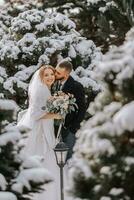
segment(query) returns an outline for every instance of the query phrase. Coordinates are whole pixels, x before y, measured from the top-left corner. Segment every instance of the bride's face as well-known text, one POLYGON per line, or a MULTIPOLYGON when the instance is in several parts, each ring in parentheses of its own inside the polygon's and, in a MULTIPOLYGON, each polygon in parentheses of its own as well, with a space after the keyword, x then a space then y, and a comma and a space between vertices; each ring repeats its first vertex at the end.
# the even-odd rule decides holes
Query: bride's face
POLYGON ((48 69, 50 68, 46 69, 45 68, 44 72, 43 76, 44 74, 43 78, 43 82, 49 87, 52 87, 50 86, 54 83, 55 79, 55 75, 53 71, 51 70, 53 69, 48 69))

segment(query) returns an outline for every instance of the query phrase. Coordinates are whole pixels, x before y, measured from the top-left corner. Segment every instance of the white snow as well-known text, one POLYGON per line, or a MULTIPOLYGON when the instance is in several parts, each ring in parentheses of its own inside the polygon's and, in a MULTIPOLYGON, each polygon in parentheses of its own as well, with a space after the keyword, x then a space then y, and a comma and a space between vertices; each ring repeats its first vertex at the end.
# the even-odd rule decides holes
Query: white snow
POLYGON ((25 187, 29 190, 31 190, 31 186, 29 182, 32 181, 34 183, 42 183, 50 181, 54 180, 53 179, 53 178, 49 171, 47 169, 43 168, 34 168, 32 169, 28 169, 22 170, 16 179, 13 181, 17 182, 12 185, 12 190, 17 192, 21 193, 23 192, 23 188, 25 187))
POLYGON ((123 193, 125 191, 121 188, 112 188, 109 193, 110 195, 117 196, 123 193))
POLYGON ((17 142, 15 141, 19 141, 21 138, 22 137, 20 132, 14 127, 15 128, 9 127, 11 128, 6 127, 6 133, 0 135, 0 146, 4 146, 5 145, 9 142, 12 142, 14 144, 17 142))
POLYGON ((101 175, 102 174, 109 175, 111 174, 111 168, 108 166, 103 166, 100 170, 101 175))
POLYGON ((77 52, 81 54, 82 55, 83 55, 87 56, 91 54, 92 52, 91 48, 94 43, 92 42, 94 41, 89 40, 91 41, 87 40, 82 40, 84 41, 79 42, 77 46, 76 44, 76 48, 77 52))
POLYGON ((74 45, 70 45, 70 48, 68 53, 69 57, 74 58, 76 57, 76 52, 73 46, 74 45))
POLYGON ((6 78, 7 76, 6 71, 4 67, 0 66, 0 76, 1 76, 6 78))
POLYGON ((17 200, 17 197, 15 196, 16 195, 10 192, 4 192, 0 191, 0 199, 3 200, 17 200))
POLYGON ((4 40, 4 39, 0 41, 0 56, 1 60, 4 60, 5 58, 6 57, 10 59, 10 58, 16 60, 18 57, 19 52, 20 54, 20 50, 17 46, 14 41, 8 40, 4 40))
MULTIPOLYGON (((83 74, 87 74, 84 79, 84 75, 80 78, 77 73, 74 72, 75 78, 85 86, 83 87, 89 87, 93 90, 98 90, 98 84, 91 75, 92 71, 91 66, 94 66, 100 60, 102 55, 100 51, 94 44, 92 40, 87 40, 83 37, 75 30, 75 26, 74 22, 70 20, 67 16, 54 12, 45 12, 34 9, 22 12, 16 17, 11 20, 11 25, 9 33, 5 37, 3 34, 0 44, 0 56, 2 60, 8 59, 13 62, 18 59, 18 55, 22 55, 22 56, 19 62, 22 62, 22 59, 27 60, 27 59, 31 60, 33 59, 37 60, 37 66, 31 70, 33 66, 23 66, 21 69, 22 64, 16 65, 14 67, 20 70, 10 77, 10 76, 4 81, 3 74, 0 78, 0 82, 4 83, 4 89, 8 90, 11 94, 15 94, 14 86, 16 83, 18 88, 22 88, 22 90, 27 91, 28 84, 27 81, 30 77, 42 63, 50 64, 51 55, 58 51, 57 58, 63 59, 62 52, 67 48, 67 54, 66 56, 74 59, 78 56, 80 56, 82 63, 80 67, 83 74), (32 33, 28 33, 32 26, 33 30, 32 33), (89 70, 82 71, 83 67, 89 70), (56 29, 53 32, 53 26, 56 29), (86 67, 85 62, 88 63, 86 67), (13 38, 13 41, 10 39, 13 38), (23 34, 23 32, 27 32, 23 34), (66 29, 66 31, 63 30, 66 29)), ((9 20, 8 17, 4 16, 4 19, 9 20)))
POLYGON ((5 68, 0 66, 0 83, 3 83, 4 81, 7 77, 6 71, 5 68))
POLYGON ((89 178, 94 176, 92 171, 88 163, 88 162, 83 159, 76 159, 74 158, 71 168, 69 169, 68 180, 68 185, 67 189, 70 189, 70 187, 73 191, 74 184, 73 184, 75 177, 78 177, 79 173, 83 174, 86 178, 89 178), (73 165, 75 162, 75 167, 73 167, 73 165))
POLYGON ((125 105, 121 108, 119 112, 116 113, 113 119, 113 120, 116 125, 118 129, 118 131, 122 131, 123 132, 127 130, 129 131, 133 131, 134 129, 134 116, 133 118, 134 112, 134 101, 131 102, 125 105))
POLYGON ((31 30, 32 28, 31 24, 29 23, 31 22, 28 22, 22 19, 17 20, 19 21, 13 20, 12 21, 12 29, 10 30, 17 32, 21 29, 20 28, 24 30, 31 30))
POLYGON ((100 80, 104 78, 109 72, 109 79, 111 75, 111 81, 113 78, 112 73, 116 73, 116 75, 113 82, 117 85, 121 86, 127 79, 131 79, 134 75, 134 64, 133 66, 134 60, 133 54, 134 46, 134 41, 130 40, 132 41, 128 41, 123 44, 118 50, 117 47, 110 51, 110 52, 103 56, 103 62, 100 62, 97 69, 96 70, 96 75, 100 80))
POLYGON ((0 5, 3 5, 5 3, 4 0, 0 0, 0 5))
POLYGON ((18 88, 22 88, 25 92, 27 90, 28 86, 28 84, 20 80, 14 76, 15 77, 10 77, 5 81, 3 85, 4 89, 9 90, 11 94, 15 94, 16 92, 14 89, 14 84, 16 83, 18 87, 18 88))
MULTIPOLYGON (((74 22, 70 20, 67 16, 57 13, 49 13, 39 10, 34 9, 19 13, 18 17, 14 17, 11 21, 11 26, 7 35, 3 36, 0 42, 0 56, 1 60, 6 61, 6 59, 14 63, 15 73, 11 75, 9 73, 7 76, 8 71, 4 71, 3 66, 0 67, 1 72, 0 80, 3 84, 4 89, 9 91, 12 95, 16 93, 14 85, 17 85, 18 88, 22 88, 24 92, 27 90, 28 82, 33 73, 39 68, 40 64, 44 63, 49 64, 53 53, 57 53, 58 62, 63 59, 62 51, 67 51, 66 57, 70 59, 76 59, 77 56, 80 56, 81 62, 78 72, 74 71, 74 77, 79 81, 86 87, 90 87, 94 90, 98 90, 98 83, 92 77, 92 71, 95 64, 100 60, 102 55, 100 51, 94 44, 92 40, 87 40, 83 37, 75 30, 75 26, 74 22), (24 64, 28 59, 30 60, 35 58, 37 65, 30 64, 26 66, 24 64), (32 34, 30 31, 32 26, 33 29, 32 34), (53 28, 54 27, 55 31, 53 34, 53 28), (18 63, 18 57, 20 58, 18 63), (22 60, 26 61, 23 63, 22 60), (10 39, 13 38, 13 41, 10 39)), ((32 157, 28 157, 22 158, 22 164, 20 167, 21 172, 18 175, 13 181, 12 189, 17 192, 22 193, 25 186, 28 190, 31 190, 30 182, 39 183, 44 183, 53 179, 50 173, 43 168, 41 164, 42 158, 34 156, 32 157)), ((7 132, 0 135, 0 146, 6 145, 9 141, 15 144, 22 137, 18 130, 11 126, 6 126, 5 130, 7 132)), ((98 136, 96 141, 91 137, 92 140, 94 140, 93 150, 96 154, 96 158, 101 150, 103 154, 108 151, 109 153, 113 152, 112 145, 106 140, 100 141, 98 136), (97 150, 97 144, 99 148, 97 150)), ((83 172, 86 177, 92 177, 93 175, 92 171, 89 166, 89 163, 84 161, 85 160, 80 160, 80 162, 77 162, 77 168, 83 172)), ((11 102, 3 100, 4 101, 0 101, 0 108, 10 110, 19 108, 15 105, 11 104, 11 102)), ((88 143, 84 144, 83 145, 85 153, 91 150, 92 145, 88 147, 88 143)), ((4 190, 6 186, 6 182, 4 183, 4 178, 1 184, 4 190)), ((16 200, 15 197, 11 196, 10 200, 16 200)), ((4 198, 0 198, 0 199, 5 200, 4 198)), ((20 9, 24 9, 21 6, 20 9)), ((93 153, 92 150, 90 155, 93 153)), ((30 61, 26 62, 29 63, 30 61)))
POLYGON ((62 25, 66 27, 67 25, 68 29, 70 29, 74 28, 75 30, 76 26, 75 23, 72 21, 66 16, 59 13, 57 14, 56 14, 55 18, 55 22, 58 24, 64 24, 62 25))
MULTIPOLYGON (((78 176, 83 173, 83 181, 87 180, 86 179, 86 173, 84 173, 84 167, 86 166, 87 171, 91 171, 93 176, 91 177, 97 182, 93 186, 94 192, 98 193, 100 200, 104 200, 121 199, 126 195, 125 187, 122 188, 122 186, 120 183, 117 189, 110 182, 111 186, 108 195, 106 192, 103 197, 100 192, 104 191, 103 188, 103 180, 110 177, 110 181, 114 180, 114 176, 118 176, 124 182, 125 173, 130 171, 134 164, 133 153, 129 148, 118 157, 120 163, 122 163, 122 167, 125 171, 120 170, 118 163, 113 159, 111 164, 111 156, 116 157, 121 150, 123 144, 128 145, 131 149, 134 142, 133 136, 134 128, 134 107, 133 94, 131 91, 131 87, 133 87, 134 69, 134 30, 128 34, 128 38, 122 46, 113 49, 103 57, 103 61, 95 68, 96 77, 103 81, 103 91, 98 95, 93 103, 89 105, 88 111, 93 115, 77 133, 77 139, 76 143, 74 147, 74 152, 72 160, 73 164, 71 178, 71 184, 72 188, 71 191, 77 191, 76 187, 78 183, 77 179, 79 179, 78 176), (129 144, 122 143, 126 136, 128 139, 128 133, 130 132, 129 144), (132 95, 127 98, 127 91, 123 91, 127 84, 126 90, 132 95), (113 84, 108 83, 111 81, 114 85, 114 90, 109 87, 113 84), (99 172, 93 173, 96 168, 100 170, 99 172), (78 163, 81 163, 79 172, 78 163), (98 178, 100 182, 98 186, 98 178), (98 188, 95 188, 97 184, 98 188), (126 95, 123 94, 126 92, 126 95), (102 182, 100 181, 102 178, 102 182)), ((86 71, 81 70, 78 71, 80 79, 86 71)), ((89 183, 90 185, 90 178, 89 183)))
POLYGON ((16 110, 17 112, 18 108, 18 107, 16 103, 14 103, 16 102, 12 100, 0 99, 0 109, 3 110, 16 110))
POLYGON ((98 127, 83 130, 81 134, 80 132, 81 138, 80 136, 74 149, 75 151, 76 152, 81 153, 85 155, 87 155, 88 158, 96 158, 100 155, 106 154, 111 155, 115 153, 115 149, 110 140, 104 138, 99 138, 99 133, 101 134, 101 129, 98 125, 98 127))
POLYGON ((134 165, 134 157, 131 157, 129 156, 124 159, 124 161, 125 161, 127 165, 134 165))
POLYGON ((88 5, 92 4, 96 4, 100 1, 102 0, 87 0, 88 5))
POLYGON ((0 189, 2 190, 6 190, 7 186, 7 182, 4 176, 0 173, 0 189))
POLYGON ((86 88, 91 88, 95 91, 101 90, 101 86, 94 78, 94 73, 92 68, 91 70, 89 69, 90 67, 89 65, 89 68, 85 69, 81 66, 79 66, 76 70, 71 73, 73 74, 71 74, 73 78, 79 82, 86 88))
POLYGON ((21 81, 27 81, 25 80, 29 79, 30 75, 31 77, 32 75, 38 68, 39 67, 35 65, 29 66, 27 69, 27 67, 23 65, 19 65, 18 68, 21 69, 21 70, 17 72, 14 76, 16 79, 16 81, 20 82, 21 81))
POLYGON ((34 155, 36 156, 30 156, 26 157, 26 155, 24 155, 25 157, 23 159, 22 167, 26 169, 27 167, 27 169, 30 168, 38 168, 42 167, 42 163, 40 162, 42 162, 44 158, 40 156, 34 155))
POLYGON ((109 197, 104 196, 99 199, 101 200, 113 200, 109 197))
POLYGON ((40 10, 32 9, 34 10, 29 10, 25 12, 20 13, 18 17, 16 18, 17 20, 20 19, 18 18, 23 19, 31 23, 40 23, 42 19, 43 15, 44 17, 44 12, 40 10))

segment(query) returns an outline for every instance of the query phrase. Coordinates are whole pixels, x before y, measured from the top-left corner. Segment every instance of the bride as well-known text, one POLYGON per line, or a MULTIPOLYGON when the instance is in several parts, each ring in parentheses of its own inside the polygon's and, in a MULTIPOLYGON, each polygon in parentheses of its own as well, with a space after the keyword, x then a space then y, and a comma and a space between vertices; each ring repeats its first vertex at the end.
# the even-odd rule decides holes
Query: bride
POLYGON ((51 97, 50 89, 55 80, 55 71, 53 67, 49 65, 43 65, 40 69, 35 72, 29 85, 28 91, 29 101, 29 106, 26 112, 22 117, 17 126, 20 127, 24 126, 30 128, 30 130, 26 146, 24 149, 25 152, 30 155, 38 155, 43 156, 44 160, 43 164, 45 168, 47 168, 52 174, 54 178, 54 181, 44 186, 45 189, 43 193, 34 194, 34 199, 32 200, 59 200, 60 198, 59 167, 57 166, 55 157, 53 149, 55 144, 54 125, 53 119, 59 119, 62 117, 58 114, 44 113, 46 112, 41 109, 45 106, 47 99, 51 97))

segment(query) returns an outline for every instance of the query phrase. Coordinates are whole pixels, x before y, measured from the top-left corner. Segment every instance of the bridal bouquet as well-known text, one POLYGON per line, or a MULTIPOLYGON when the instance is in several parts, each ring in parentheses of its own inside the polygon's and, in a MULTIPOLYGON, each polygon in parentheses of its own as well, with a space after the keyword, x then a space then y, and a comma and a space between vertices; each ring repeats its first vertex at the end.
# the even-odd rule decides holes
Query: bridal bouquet
POLYGON ((54 93, 54 95, 50 97, 47 101, 45 108, 45 110, 49 113, 56 113, 60 114, 64 119, 66 115, 67 114, 72 112, 70 111, 75 111, 77 108, 76 99, 75 100, 74 95, 69 93, 67 94, 61 91, 57 91, 59 92, 54 93))

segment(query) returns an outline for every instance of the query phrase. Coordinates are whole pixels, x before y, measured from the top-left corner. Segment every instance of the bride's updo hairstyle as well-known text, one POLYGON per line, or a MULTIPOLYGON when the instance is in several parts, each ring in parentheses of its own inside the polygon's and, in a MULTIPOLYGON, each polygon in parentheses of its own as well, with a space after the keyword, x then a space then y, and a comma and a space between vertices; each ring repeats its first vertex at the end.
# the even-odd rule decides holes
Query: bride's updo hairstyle
POLYGON ((42 82, 43 82, 44 75, 44 71, 47 69, 51 69, 54 73, 55 75, 55 68, 50 65, 42 65, 39 70, 39 75, 42 82))

